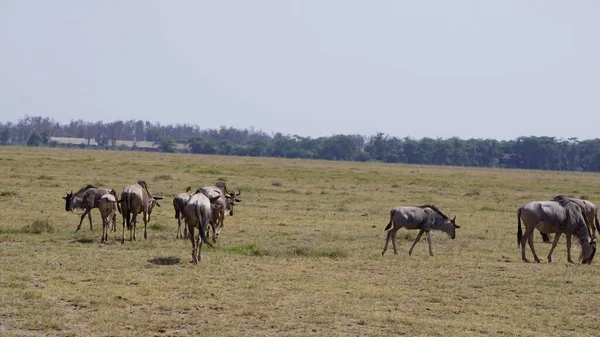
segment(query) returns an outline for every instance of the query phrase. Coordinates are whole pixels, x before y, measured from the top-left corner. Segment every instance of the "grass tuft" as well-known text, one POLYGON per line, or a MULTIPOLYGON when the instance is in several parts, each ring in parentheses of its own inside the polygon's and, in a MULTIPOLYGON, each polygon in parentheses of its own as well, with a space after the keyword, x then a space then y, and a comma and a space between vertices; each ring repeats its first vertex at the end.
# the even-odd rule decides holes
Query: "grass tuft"
POLYGON ((32 223, 27 225, 26 225, 19 230, 17 231, 24 234, 35 234, 50 233, 54 232, 54 228, 49 223, 47 220, 37 220, 32 223))
POLYGON ((257 243, 254 242, 249 244, 245 245, 229 247, 224 249, 224 250, 234 254, 250 256, 267 256, 272 255, 270 251, 264 248, 259 247, 257 243))
POLYGON ((281 182, 277 181, 273 181, 271 184, 272 186, 279 187, 283 186, 283 184, 281 182))
POLYGON ((160 223, 153 223, 155 222, 148 224, 148 228, 154 231, 163 231, 167 229, 166 226, 160 223))
POLYGON ((0 197, 14 197, 18 195, 16 192, 12 191, 3 191, 1 192, 0 193, 0 197))
POLYGON ((479 196, 481 195, 481 191, 477 189, 476 189, 468 191, 463 195, 468 196, 479 196))
POLYGON ((56 179, 54 177, 43 174, 37 177, 38 180, 52 180, 56 179))
POLYGON ((172 180, 172 177, 170 175, 166 174, 160 174, 162 175, 158 175, 154 176, 154 180, 157 181, 161 181, 172 180))

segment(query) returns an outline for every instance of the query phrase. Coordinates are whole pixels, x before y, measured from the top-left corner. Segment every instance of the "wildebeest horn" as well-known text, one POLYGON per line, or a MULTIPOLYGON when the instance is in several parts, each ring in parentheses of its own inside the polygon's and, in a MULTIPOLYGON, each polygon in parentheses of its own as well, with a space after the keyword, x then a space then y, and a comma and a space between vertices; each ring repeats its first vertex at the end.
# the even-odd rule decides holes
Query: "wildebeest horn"
POLYGON ((454 219, 453 217, 452 222, 455 222, 456 216, 454 216, 454 219))

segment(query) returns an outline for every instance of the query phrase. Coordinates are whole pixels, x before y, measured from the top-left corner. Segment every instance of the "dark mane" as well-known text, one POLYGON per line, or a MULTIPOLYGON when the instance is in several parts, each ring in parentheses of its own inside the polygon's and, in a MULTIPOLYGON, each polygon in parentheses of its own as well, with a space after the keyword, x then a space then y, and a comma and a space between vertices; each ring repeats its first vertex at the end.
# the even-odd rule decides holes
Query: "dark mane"
POLYGON ((220 182, 216 182, 215 185, 217 187, 223 191, 226 193, 224 194, 228 194, 227 188, 225 183, 218 181, 220 182))
POLYGON ((556 202, 563 200, 568 199, 568 197, 566 197, 563 195, 558 195, 556 196, 550 200, 553 201, 558 201, 556 202))
POLYGON ((429 208, 435 211, 441 216, 445 219, 449 219, 449 217, 447 216, 438 209, 435 205, 431 204, 429 204, 425 205, 418 206, 416 207, 423 208, 429 208))
POLYGON ((78 191, 75 193, 78 194, 87 190, 91 188, 97 188, 96 186, 89 184, 87 186, 83 187, 78 191))
POLYGON ((139 185, 143 188, 144 188, 146 192, 149 195, 147 196, 152 196, 149 191, 146 183, 144 180, 138 180, 137 183, 139 185))

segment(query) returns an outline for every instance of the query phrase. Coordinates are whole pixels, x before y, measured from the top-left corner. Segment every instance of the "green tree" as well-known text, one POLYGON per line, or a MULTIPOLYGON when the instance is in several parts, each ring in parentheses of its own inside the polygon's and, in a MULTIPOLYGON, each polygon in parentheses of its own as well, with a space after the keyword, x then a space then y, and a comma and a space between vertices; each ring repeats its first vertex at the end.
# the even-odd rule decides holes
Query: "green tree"
POLYGON ((158 140, 158 146, 160 151, 162 152, 166 152, 171 153, 175 152, 175 143, 173 139, 169 137, 160 137, 158 140))
POLYGON ((35 132, 33 132, 28 139, 26 143, 28 147, 29 146, 40 146, 43 142, 43 140, 41 136, 35 132))

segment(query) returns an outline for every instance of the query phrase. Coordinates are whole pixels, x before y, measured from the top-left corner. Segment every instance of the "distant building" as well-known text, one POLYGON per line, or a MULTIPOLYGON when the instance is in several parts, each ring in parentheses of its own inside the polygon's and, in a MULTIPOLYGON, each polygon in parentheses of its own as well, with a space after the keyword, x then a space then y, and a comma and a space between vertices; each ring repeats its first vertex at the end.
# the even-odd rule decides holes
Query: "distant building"
POLYGON ((49 143, 54 144, 58 146, 99 146, 94 138, 90 138, 89 143, 87 138, 62 137, 50 137, 49 142, 49 143))

